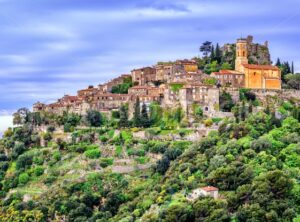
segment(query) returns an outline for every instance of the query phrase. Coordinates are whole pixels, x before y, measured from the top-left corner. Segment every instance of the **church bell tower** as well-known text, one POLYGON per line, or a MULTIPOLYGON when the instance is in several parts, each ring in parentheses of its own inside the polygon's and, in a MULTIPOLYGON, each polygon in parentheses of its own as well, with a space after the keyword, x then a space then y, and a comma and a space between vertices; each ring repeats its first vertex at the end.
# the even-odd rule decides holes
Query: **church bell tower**
POLYGON ((235 70, 240 71, 238 72, 244 73, 244 69, 243 64, 248 64, 248 57, 247 40, 245 39, 238 39, 236 45, 236 55, 235 66, 235 70))

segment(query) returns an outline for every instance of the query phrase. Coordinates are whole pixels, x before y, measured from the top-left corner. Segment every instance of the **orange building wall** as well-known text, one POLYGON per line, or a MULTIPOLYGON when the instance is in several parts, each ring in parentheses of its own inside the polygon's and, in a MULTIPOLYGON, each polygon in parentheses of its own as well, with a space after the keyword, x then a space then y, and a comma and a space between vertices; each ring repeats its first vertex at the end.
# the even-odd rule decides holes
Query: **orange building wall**
POLYGON ((263 85, 262 74, 261 70, 251 69, 245 68, 245 76, 246 74, 245 83, 245 87, 248 88, 259 89, 263 88, 263 85))
POLYGON ((281 89, 281 81, 278 79, 266 79, 266 89, 281 89))
POLYGON ((198 68, 198 66, 196 65, 184 65, 184 70, 187 72, 197 72, 198 68))
POLYGON ((281 89, 280 71, 272 70, 267 70, 253 69, 245 68, 245 87, 247 88, 260 89, 281 89))

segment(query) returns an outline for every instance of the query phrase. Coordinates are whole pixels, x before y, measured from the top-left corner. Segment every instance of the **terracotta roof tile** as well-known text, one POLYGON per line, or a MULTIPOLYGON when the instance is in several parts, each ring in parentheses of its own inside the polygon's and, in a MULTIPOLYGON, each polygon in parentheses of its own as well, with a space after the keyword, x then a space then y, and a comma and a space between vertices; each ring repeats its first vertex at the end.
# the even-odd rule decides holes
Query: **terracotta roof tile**
POLYGON ((203 190, 207 192, 216 191, 220 190, 219 189, 215 187, 211 186, 205 186, 207 187, 202 187, 201 190, 203 190))

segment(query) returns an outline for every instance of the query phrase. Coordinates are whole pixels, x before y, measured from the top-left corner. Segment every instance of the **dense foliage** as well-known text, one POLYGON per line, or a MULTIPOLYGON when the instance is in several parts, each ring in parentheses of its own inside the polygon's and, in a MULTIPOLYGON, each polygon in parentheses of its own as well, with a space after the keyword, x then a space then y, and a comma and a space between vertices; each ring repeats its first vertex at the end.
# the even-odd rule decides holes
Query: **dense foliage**
MULTIPOLYGON (((68 114, 64 117, 47 118, 49 125, 46 132, 38 134, 35 128, 39 125, 25 116, 32 114, 22 109, 19 114, 23 125, 6 131, 4 137, 0 142, 0 221, 96 221, 121 222, 142 221, 164 222, 171 221, 189 222, 198 221, 297 221, 300 217, 300 186, 299 182, 300 168, 300 110, 293 103, 286 101, 278 108, 266 107, 264 111, 252 112, 257 99, 250 91, 242 89, 240 93, 240 102, 235 104, 226 93, 222 96, 223 108, 233 111, 235 118, 223 119, 206 119, 200 105, 194 105, 194 116, 208 126, 219 123, 219 131, 211 131, 208 136, 195 143, 181 139, 191 131, 185 126, 184 112, 178 107, 164 112, 156 103, 151 104, 149 109, 138 101, 135 110, 140 127, 148 128, 140 132, 138 128, 128 128, 134 121, 128 120, 128 109, 126 105, 121 107, 118 115, 106 120, 103 115, 92 111, 85 117, 68 114), (219 188, 220 198, 201 197, 189 202, 186 197, 193 189, 208 185, 219 188), (75 127, 71 133, 67 133, 69 140, 63 140, 57 133, 56 128, 63 126, 68 123, 75 127), (154 135, 165 139, 171 131, 178 136, 175 141, 172 137, 159 141, 150 137, 154 135), (132 169, 126 173, 117 170, 123 167, 126 171, 132 166, 123 160, 135 161, 132 169), (136 137, 137 133, 146 131, 147 139, 136 137), (48 144, 42 148, 39 144, 41 139, 46 140, 48 144), (77 128, 78 124, 82 124, 88 121, 87 127, 77 128), (144 166, 143 170, 134 170, 140 165, 144 166), (93 127, 95 123, 101 123, 100 127, 93 127), (150 124, 156 126, 149 129, 150 124), (158 158, 153 162, 153 156, 158 158)), ((41 124, 46 118, 41 116, 41 124)))

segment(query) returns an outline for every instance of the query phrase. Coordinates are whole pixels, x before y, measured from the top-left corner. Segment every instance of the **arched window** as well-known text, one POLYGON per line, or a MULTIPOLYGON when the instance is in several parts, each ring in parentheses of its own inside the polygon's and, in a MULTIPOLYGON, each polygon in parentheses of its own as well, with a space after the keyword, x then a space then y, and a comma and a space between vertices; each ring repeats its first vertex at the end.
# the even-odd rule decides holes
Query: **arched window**
POLYGON ((208 111, 208 107, 205 107, 205 111, 208 111))
POLYGON ((243 57, 245 57, 245 51, 243 51, 243 57))

